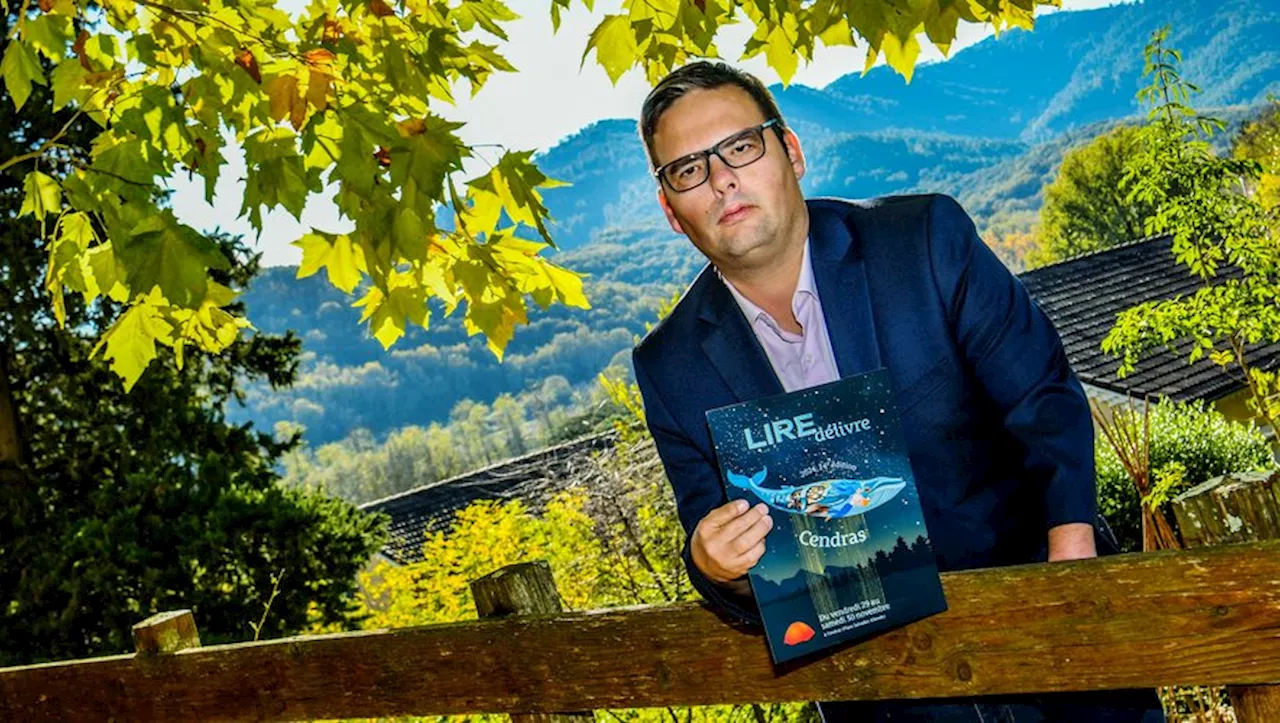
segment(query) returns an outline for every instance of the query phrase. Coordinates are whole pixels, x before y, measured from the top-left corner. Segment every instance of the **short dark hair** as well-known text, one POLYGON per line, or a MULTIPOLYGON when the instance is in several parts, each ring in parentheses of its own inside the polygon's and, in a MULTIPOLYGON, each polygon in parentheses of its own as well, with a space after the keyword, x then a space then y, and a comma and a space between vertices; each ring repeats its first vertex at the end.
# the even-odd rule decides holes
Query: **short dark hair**
POLYGON ((661 80, 648 95, 643 103, 639 123, 639 131, 646 148, 651 166, 656 167, 658 163, 653 150, 653 139, 660 117, 680 98, 694 89, 714 89, 730 85, 740 88, 750 95, 766 120, 779 119, 775 128, 781 140, 785 126, 777 103, 765 85, 756 77, 720 61, 695 61, 673 71, 661 80))

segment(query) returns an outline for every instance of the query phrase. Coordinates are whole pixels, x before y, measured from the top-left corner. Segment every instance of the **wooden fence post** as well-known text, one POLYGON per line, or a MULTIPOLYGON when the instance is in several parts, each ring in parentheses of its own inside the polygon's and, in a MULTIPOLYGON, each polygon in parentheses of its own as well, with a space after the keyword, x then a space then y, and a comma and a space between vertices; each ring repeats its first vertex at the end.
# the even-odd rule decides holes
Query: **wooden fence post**
MULTIPOLYGON (((531 562, 510 565, 469 583, 479 618, 495 618, 511 616, 557 614, 563 611, 549 565, 544 559, 531 562)), ((510 716, 512 723, 589 723, 594 720, 594 713, 514 714, 510 716)))
MULTIPOLYGON (((1172 505, 1186 548, 1209 545, 1280 539, 1280 471, 1232 474, 1211 479, 1175 498, 1172 505)), ((1228 686, 1228 692, 1239 723, 1265 723, 1280 721, 1280 685, 1228 686)))
POLYGON ((173 653, 183 649, 202 646, 191 610, 179 610, 171 612, 158 613, 133 626, 132 632, 137 654, 152 654, 173 653))

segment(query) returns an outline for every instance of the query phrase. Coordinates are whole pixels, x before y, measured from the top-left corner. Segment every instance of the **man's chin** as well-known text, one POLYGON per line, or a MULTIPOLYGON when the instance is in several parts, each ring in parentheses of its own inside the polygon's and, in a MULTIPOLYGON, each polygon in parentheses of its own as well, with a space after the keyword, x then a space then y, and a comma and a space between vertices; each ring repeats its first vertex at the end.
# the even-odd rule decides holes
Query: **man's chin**
POLYGON ((764 239, 751 237, 736 239, 727 239, 719 245, 720 254, 726 261, 735 266, 751 266, 754 261, 770 258, 772 254, 769 241, 764 239))

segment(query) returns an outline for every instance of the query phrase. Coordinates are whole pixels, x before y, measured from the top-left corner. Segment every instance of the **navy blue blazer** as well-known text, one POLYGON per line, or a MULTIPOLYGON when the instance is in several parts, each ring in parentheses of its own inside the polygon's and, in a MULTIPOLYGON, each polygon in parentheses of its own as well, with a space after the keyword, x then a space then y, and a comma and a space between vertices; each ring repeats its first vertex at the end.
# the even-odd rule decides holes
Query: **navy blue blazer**
MULTIPOLYGON (((834 199, 810 200, 810 259, 840 377, 886 367, 890 374, 928 530, 942 571, 1047 560, 1047 528, 1069 522, 1096 523, 1096 503, 1092 422, 1084 391, 1070 368, 1057 331, 1020 282, 981 241, 971 220, 955 200, 943 195, 917 195, 854 202, 834 199)), ((784 391, 763 350, 726 286, 709 266, 703 269, 671 313, 633 350, 634 371, 645 405, 647 422, 674 492, 686 536, 683 558, 695 588, 712 604, 749 621, 760 620, 755 601, 712 583, 692 563, 688 542, 699 520, 726 501, 704 412, 710 409, 784 391)))

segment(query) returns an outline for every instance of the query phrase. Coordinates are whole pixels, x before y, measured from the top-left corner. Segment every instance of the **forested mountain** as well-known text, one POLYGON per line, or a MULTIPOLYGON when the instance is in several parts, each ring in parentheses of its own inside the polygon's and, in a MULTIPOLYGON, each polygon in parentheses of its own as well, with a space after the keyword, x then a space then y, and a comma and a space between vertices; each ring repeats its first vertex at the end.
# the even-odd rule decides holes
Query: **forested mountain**
MULTIPOLYGON (((803 184, 806 194, 859 197, 923 188, 984 196, 996 187, 1021 210, 1038 208, 1039 184, 1030 181, 1052 171, 1064 138, 1078 138, 1092 126, 1141 115, 1134 95, 1142 83, 1142 49, 1151 31, 1168 22, 1173 27, 1169 44, 1183 52, 1185 77, 1204 90, 1195 102, 1202 107, 1255 105, 1280 92, 1280 4, 1272 0, 1149 0, 1090 11, 1057 13, 1039 18, 1034 32, 1013 29, 958 52, 948 61, 920 66, 909 85, 887 67, 877 67, 864 76, 854 71, 823 88, 772 86, 786 120, 798 131, 813 171, 803 184), (1028 153, 1024 184, 1009 185, 979 170, 1014 163, 1028 153)), ((562 248, 577 248, 604 228, 661 222, 634 119, 601 121, 583 129, 540 156, 539 164, 552 176, 575 184, 546 193, 548 206, 558 222, 552 228, 562 248)), ((990 220, 984 209, 1001 205, 993 202, 971 211, 981 223, 990 220)))
POLYGON ((568 404, 573 386, 589 382, 644 331, 645 321, 652 321, 659 301, 680 289, 702 264, 686 241, 665 230, 633 229, 602 234, 596 243, 562 255, 564 265, 590 275, 585 288, 593 308, 585 311, 558 306, 531 314, 531 323, 519 330, 500 364, 478 337, 468 338, 459 317, 445 317, 437 307, 428 331, 414 327, 388 352, 366 335, 358 322, 361 311, 321 276, 298 280, 295 267, 266 268, 244 297, 250 318, 259 330, 275 333, 295 329, 303 339, 304 353, 298 381, 289 389, 273 390, 264 385, 249 387, 245 408, 235 417, 269 429, 279 420, 304 424, 311 445, 342 438, 355 428, 366 428, 377 434, 406 425, 446 421, 457 402, 467 398, 489 403, 500 395, 539 390, 538 402, 552 407, 568 404), (555 380, 544 390, 545 380, 555 380))
POLYGON ((965 49, 949 61, 921 67, 910 85, 905 85, 883 66, 862 77, 847 75, 823 89, 864 111, 856 116, 860 129, 878 129, 888 126, 1036 142, 1099 121, 1137 114, 1135 93, 1142 84, 1142 49, 1152 31, 1167 23, 1173 28, 1168 43, 1182 52, 1184 77, 1203 88, 1197 102, 1207 106, 1258 103, 1280 87, 1280 5, 1272 0, 1148 0, 1090 11, 1057 13, 1038 19, 1034 33, 1015 30, 965 49))

